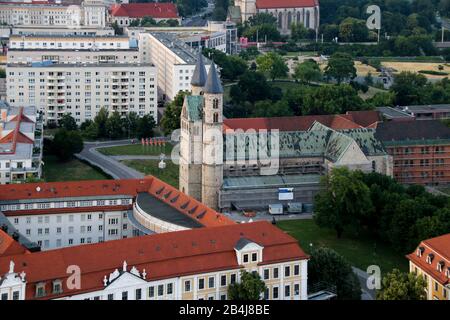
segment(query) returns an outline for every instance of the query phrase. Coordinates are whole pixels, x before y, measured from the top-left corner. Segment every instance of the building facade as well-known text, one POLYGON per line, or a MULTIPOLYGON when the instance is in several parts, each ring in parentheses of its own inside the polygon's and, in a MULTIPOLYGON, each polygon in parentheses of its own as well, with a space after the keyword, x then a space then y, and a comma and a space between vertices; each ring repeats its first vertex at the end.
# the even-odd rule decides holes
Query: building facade
POLYGON ((393 171, 394 177, 397 181, 403 184, 440 185, 447 185, 450 181, 450 129, 439 121, 435 120, 422 121, 414 120, 394 121, 385 122, 378 124, 376 131, 376 137, 383 142, 383 144, 388 152, 393 157, 394 167, 393 171))
POLYGON ((156 66, 158 74, 158 97, 163 100, 171 100, 177 95, 179 91, 190 91, 191 87, 190 83, 194 72, 195 65, 197 61, 198 54, 198 50, 191 48, 177 38, 174 34, 158 32, 153 32, 149 33, 139 33, 139 50, 142 63, 151 63, 156 66))
POLYGON ((446 234, 441 236, 425 240, 422 241, 414 252, 408 255, 409 265, 410 272, 423 277, 426 283, 426 296, 428 300, 450 300, 450 234, 446 234))
POLYGON ((292 24, 301 24, 306 28, 318 31, 320 18, 319 9, 319 4, 318 0, 235 0, 235 6, 230 8, 230 13, 233 12, 233 16, 229 15, 230 20, 234 16, 238 17, 239 22, 244 22, 258 13, 268 13, 274 16, 277 20, 277 26, 279 31, 283 34, 289 34, 292 24))
POLYGON ((84 0, 81 5, 66 5, 54 2, 25 3, 14 3, 8 2, 0 3, 0 23, 12 26, 40 26, 73 27, 81 26, 106 27, 106 8, 101 1, 91 0, 84 0))
POLYGON ((12 106, 29 105, 35 105, 43 114, 45 123, 56 122, 65 113, 71 114, 79 125, 86 120, 93 120, 103 106, 111 112, 118 111, 122 117, 129 112, 134 112, 140 116, 151 114, 157 122, 157 71, 154 65, 150 64, 108 63, 74 63, 73 64, 45 62, 25 64, 8 64, 6 69, 7 77, 7 93, 8 101, 12 106))
POLYGON ((120 27, 128 27, 133 21, 140 20, 146 17, 153 18, 157 22, 168 20, 174 20, 181 24, 181 18, 178 14, 177 6, 173 3, 124 3, 120 4, 113 4, 110 9, 109 14, 109 19, 111 23, 116 23, 120 27))
POLYGON ((240 271, 258 272, 268 288, 261 297, 268 300, 307 300, 307 265, 308 257, 299 246, 297 241, 268 222, 257 222, 217 227, 189 230, 117 240, 108 242, 53 250, 45 252, 18 253, 16 248, 7 247, 6 253, 0 254, 0 296, 2 300, 44 300, 49 299, 72 300, 224 300, 228 298, 227 288, 231 284, 240 281, 240 271), (71 284, 68 272, 74 265, 79 267, 82 286, 78 287, 71 284))
POLYGON ((42 170, 43 134, 43 125, 41 116, 38 114, 36 108, 31 106, 23 107, 11 107, 8 103, 0 101, 0 107, 1 117, 0 126, 1 130, 0 137, 0 184, 5 184, 25 182, 28 179, 40 179, 42 170))

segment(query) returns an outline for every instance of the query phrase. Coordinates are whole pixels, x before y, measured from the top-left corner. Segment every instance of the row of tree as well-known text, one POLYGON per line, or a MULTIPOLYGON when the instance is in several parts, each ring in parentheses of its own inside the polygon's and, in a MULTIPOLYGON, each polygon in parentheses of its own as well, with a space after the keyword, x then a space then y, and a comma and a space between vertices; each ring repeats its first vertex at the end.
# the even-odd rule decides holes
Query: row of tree
POLYGON ((439 196, 428 193, 423 186, 413 185, 407 187, 400 184, 390 177, 375 173, 365 174, 359 171, 350 171, 346 168, 335 168, 330 175, 325 176, 322 181, 323 187, 322 191, 318 193, 315 199, 315 212, 314 219, 319 226, 333 228, 336 232, 338 239, 346 230, 355 233, 368 232, 374 237, 387 242, 396 250, 403 254, 407 253, 413 250, 421 240, 445 234, 450 232, 450 204, 447 196, 439 196))

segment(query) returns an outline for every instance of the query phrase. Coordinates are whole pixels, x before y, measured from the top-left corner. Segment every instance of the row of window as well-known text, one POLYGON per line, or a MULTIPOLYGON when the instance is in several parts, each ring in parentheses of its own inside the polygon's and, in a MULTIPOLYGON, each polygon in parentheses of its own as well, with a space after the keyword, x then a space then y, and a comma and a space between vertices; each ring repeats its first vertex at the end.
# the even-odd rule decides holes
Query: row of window
MULTIPOLYGON (((128 205, 132 204, 132 199, 114 199, 110 200, 97 200, 93 201, 91 200, 71 201, 49 202, 30 203, 20 204, 1 205, 1 211, 10 211, 25 210, 38 209, 61 208, 89 207, 102 206, 128 205)), ((81 216, 82 222, 85 216, 86 215, 82 214, 81 216)), ((47 215, 45 218, 47 223, 49 218, 47 215)), ((42 219, 41 215, 38 219, 42 219)), ((60 215, 59 218, 57 216, 57 220, 60 219, 60 215)), ((90 215, 88 213, 88 220, 90 215)))

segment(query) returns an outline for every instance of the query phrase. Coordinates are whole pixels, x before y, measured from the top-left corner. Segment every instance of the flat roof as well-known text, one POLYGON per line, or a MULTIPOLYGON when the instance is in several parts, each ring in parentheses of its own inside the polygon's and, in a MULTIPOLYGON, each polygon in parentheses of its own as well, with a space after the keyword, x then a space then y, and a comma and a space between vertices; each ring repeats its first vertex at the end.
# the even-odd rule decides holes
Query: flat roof
POLYGON ((203 225, 162 201, 161 200, 146 192, 141 192, 137 194, 136 201, 139 207, 149 215, 161 220, 180 226, 188 228, 198 228, 203 227, 203 225))
POLYGON ((389 107, 377 107, 376 109, 382 113, 385 117, 390 119, 399 118, 405 118, 405 117, 409 118, 413 117, 411 115, 401 110, 395 108, 389 107))
POLYGON ((248 188, 259 188, 282 187, 291 187, 296 185, 313 184, 319 184, 321 175, 317 174, 294 174, 290 175, 279 175, 255 176, 245 177, 241 176, 237 177, 224 177, 223 188, 225 190, 248 188))
POLYGON ((409 112, 407 111, 416 112, 434 112, 439 111, 450 112, 450 104, 435 104, 433 105, 422 105, 402 106, 398 108, 400 108, 404 111, 409 112))

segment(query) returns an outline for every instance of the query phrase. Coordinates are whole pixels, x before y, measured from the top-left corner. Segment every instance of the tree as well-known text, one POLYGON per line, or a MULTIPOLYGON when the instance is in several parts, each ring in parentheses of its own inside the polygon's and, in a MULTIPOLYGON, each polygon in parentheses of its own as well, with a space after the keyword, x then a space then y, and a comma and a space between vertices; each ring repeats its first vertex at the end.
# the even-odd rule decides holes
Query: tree
POLYGON ((410 72, 402 72, 394 76, 394 82, 390 89, 390 90, 396 94, 396 99, 395 103, 398 105, 404 105, 421 104, 421 97, 420 95, 422 87, 423 89, 427 83, 427 79, 424 75, 410 72))
POLYGON ((69 131, 65 129, 59 129, 55 134, 53 139, 52 146, 53 151, 60 160, 66 161, 73 157, 74 154, 82 151, 83 147, 83 141, 81 136, 78 131, 69 131))
POLYGON ((337 299, 342 300, 361 300, 361 287, 358 279, 351 266, 343 257, 333 250, 329 248, 322 247, 320 248, 313 248, 311 252, 311 257, 308 263, 308 286, 312 289, 315 285, 323 283, 329 286, 336 286, 337 299))
POLYGON ((339 27, 339 36, 341 41, 350 42, 359 42, 367 40, 369 34, 368 29, 364 20, 356 19, 351 17, 342 21, 339 27))
POLYGON ((107 136, 112 139, 114 139, 122 137, 124 132, 123 122, 120 115, 118 111, 114 111, 108 118, 105 124, 106 132, 107 136))
POLYGON ((161 126, 165 135, 169 134, 173 131, 180 128, 180 117, 183 104, 185 96, 191 94, 186 91, 181 91, 175 96, 174 100, 167 105, 161 120, 161 126))
POLYGON ((325 75, 329 77, 334 78, 340 84, 343 80, 350 79, 354 79, 356 76, 356 69, 352 58, 349 54, 338 52, 332 55, 329 59, 328 64, 325 69, 325 75))
POLYGON ((6 70, 4 69, 0 69, 0 78, 6 78, 6 70))
POLYGON ((394 92, 376 92, 375 95, 365 101, 373 107, 394 106, 394 103, 396 96, 394 92))
POLYGON ((292 24, 291 27, 291 38, 295 41, 299 41, 307 38, 308 34, 308 29, 302 24, 292 24))
POLYGON ((142 138, 144 138, 153 137, 154 133, 153 130, 155 126, 156 126, 155 121, 152 115, 147 114, 145 115, 139 119, 137 126, 137 137, 141 139, 142 138))
POLYGON ((381 284, 381 289, 377 293, 377 300, 426 300, 426 283, 423 277, 417 275, 413 273, 406 273, 402 272, 395 268, 394 270, 383 277, 381 284))
POLYGON ((266 288, 265 282, 261 279, 259 274, 256 272, 248 272, 242 269, 241 274, 241 281, 238 283, 236 282, 228 286, 228 296, 230 300, 243 300, 247 301, 252 300, 260 300, 261 296, 264 292, 266 288))
POLYGON ((70 113, 64 113, 58 121, 58 123, 59 127, 63 128, 69 131, 78 129, 78 127, 75 120, 71 115, 70 113))
POLYGON ((253 117, 275 117, 292 116, 293 114, 292 110, 289 107, 287 101, 282 100, 275 102, 275 103, 269 100, 264 100, 256 102, 252 114, 253 117))
POLYGON ((137 113, 135 112, 128 112, 126 116, 122 118, 123 125, 122 126, 125 130, 126 135, 128 138, 133 137, 133 138, 137 136, 137 132, 138 124, 140 119, 137 113))
POLYGON ((149 16, 144 16, 140 21, 140 26, 145 27, 155 26, 157 23, 155 19, 149 16))
POLYGON ((247 101, 253 104, 255 101, 269 99, 271 98, 271 90, 269 85, 264 75, 260 72, 246 71, 239 79, 238 84, 232 86, 230 92, 230 96, 234 105, 238 105, 243 103, 247 101))
POLYGON ((355 171, 350 171, 344 166, 339 168, 333 168, 330 174, 322 178, 323 189, 316 195, 314 203, 315 212, 314 219, 319 226, 333 228, 336 232, 338 238, 340 238, 343 232, 346 227, 353 227, 356 229, 360 226, 359 222, 363 217, 368 215, 373 211, 373 207, 370 196, 370 190, 361 180, 361 172, 355 171))
POLYGON ((99 111, 97 115, 95 116, 94 121, 96 123, 98 132, 98 137, 105 138, 103 137, 107 137, 106 122, 108 118, 108 112, 107 108, 103 107, 99 110, 99 111))
POLYGON ((299 80, 300 80, 305 83, 308 83, 314 81, 318 81, 321 79, 322 75, 320 68, 317 63, 313 60, 309 59, 297 65, 294 72, 294 77, 299 80))
POLYGON ((286 77, 289 70, 288 66, 287 66, 282 57, 278 54, 273 52, 268 53, 257 57, 256 62, 257 62, 258 70, 269 75, 274 82, 275 78, 286 77))
POLYGON ((82 134, 86 139, 94 140, 98 138, 99 136, 99 130, 98 125, 96 122, 92 121, 91 122, 83 131, 82 134))

